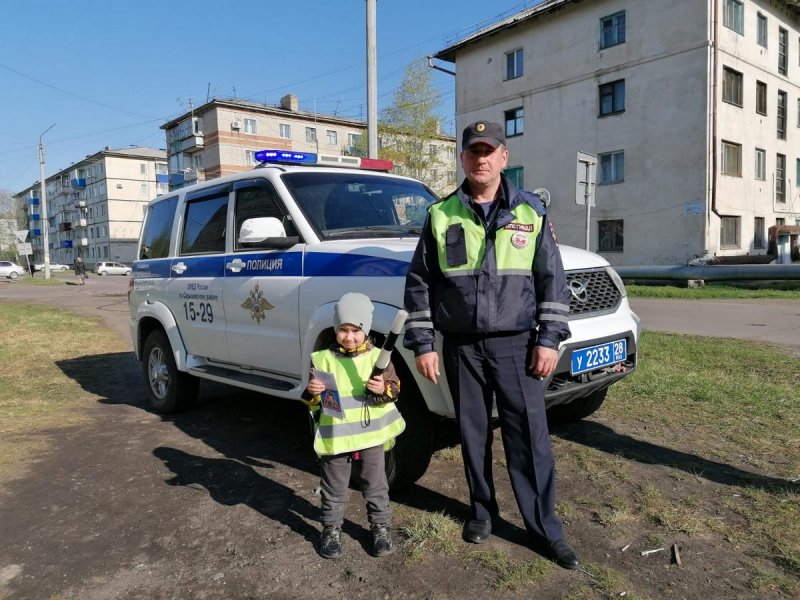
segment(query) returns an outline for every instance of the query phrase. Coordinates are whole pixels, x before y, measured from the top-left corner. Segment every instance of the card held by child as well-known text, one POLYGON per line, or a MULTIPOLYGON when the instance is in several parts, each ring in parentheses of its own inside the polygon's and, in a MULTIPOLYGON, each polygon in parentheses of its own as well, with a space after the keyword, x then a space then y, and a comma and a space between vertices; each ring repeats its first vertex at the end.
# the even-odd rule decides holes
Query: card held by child
POLYGON ((328 372, 317 369, 312 369, 312 377, 323 384, 326 388, 321 394, 321 406, 322 410, 326 415, 339 418, 344 418, 344 412, 342 408, 336 383, 333 373, 328 372))

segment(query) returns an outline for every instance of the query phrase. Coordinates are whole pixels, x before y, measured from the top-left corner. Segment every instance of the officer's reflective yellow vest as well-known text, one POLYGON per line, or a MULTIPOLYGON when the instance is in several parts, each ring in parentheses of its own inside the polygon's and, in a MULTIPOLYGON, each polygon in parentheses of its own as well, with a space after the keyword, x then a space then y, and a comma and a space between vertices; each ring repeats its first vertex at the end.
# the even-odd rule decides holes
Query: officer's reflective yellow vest
POLYGON ((312 353, 311 360, 316 369, 333 373, 337 385, 339 397, 344 414, 344 419, 329 415, 322 411, 319 404, 312 406, 311 410, 317 416, 314 443, 314 449, 318 455, 342 454, 382 445, 388 450, 392 447, 394 440, 405 428, 405 421, 393 402, 380 405, 369 404, 366 399, 366 387, 364 382, 368 380, 380 352, 379 348, 373 348, 369 351, 351 358, 338 358, 329 350, 323 350, 312 353))
MULTIPOLYGON (((465 275, 474 275, 481 267, 486 251, 486 233, 483 224, 474 213, 464 205, 458 196, 454 195, 443 201, 433 205, 430 209, 431 226, 434 239, 439 240, 437 245, 439 264, 445 277, 450 278, 465 275), (459 256, 459 248, 467 250, 459 256)), ((495 232, 496 275, 515 275, 530 276, 536 249, 536 242, 542 227, 543 219, 532 206, 526 203, 520 203, 510 211, 514 216, 514 220, 495 232)))

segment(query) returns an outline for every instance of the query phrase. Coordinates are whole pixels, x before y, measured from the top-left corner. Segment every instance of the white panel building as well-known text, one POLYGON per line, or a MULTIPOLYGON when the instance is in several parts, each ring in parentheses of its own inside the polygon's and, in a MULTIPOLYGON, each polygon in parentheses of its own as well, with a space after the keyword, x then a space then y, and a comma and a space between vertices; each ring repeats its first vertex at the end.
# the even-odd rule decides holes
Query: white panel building
POLYGON ((759 262, 768 260, 768 229, 774 225, 800 225, 800 0, 547 0, 440 50, 435 57, 456 64, 456 130, 480 118, 505 123, 510 154, 508 175, 527 189, 546 187, 553 197, 551 210, 561 242, 584 247, 587 211, 576 203, 576 152, 598 155, 596 205, 591 209, 589 247, 617 265, 682 264, 696 257, 709 257, 721 262, 759 262))
POLYGON ((29 227, 35 262, 43 261, 44 226, 48 226, 48 237, 50 261, 71 265, 79 254, 90 267, 99 260, 130 262, 135 259, 136 247, 146 204, 157 195, 168 191, 168 176, 165 150, 142 147, 116 149, 106 148, 45 179, 45 187, 47 202, 47 225, 42 219, 39 181, 15 195, 29 206, 29 227))

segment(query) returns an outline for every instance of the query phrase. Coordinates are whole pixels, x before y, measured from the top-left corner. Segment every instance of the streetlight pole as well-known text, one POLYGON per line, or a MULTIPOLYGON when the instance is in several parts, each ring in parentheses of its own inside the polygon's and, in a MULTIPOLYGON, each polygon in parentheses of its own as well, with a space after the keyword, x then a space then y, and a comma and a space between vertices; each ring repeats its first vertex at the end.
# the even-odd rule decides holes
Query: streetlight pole
POLYGON ((377 0, 366 0, 366 27, 367 49, 367 144, 369 158, 378 158, 377 111, 377 95, 376 40, 376 6, 377 0))
POLYGON ((38 151, 40 167, 40 189, 41 205, 40 212, 42 224, 43 248, 43 255, 45 279, 49 279, 51 275, 50 268, 49 241, 49 229, 47 211, 47 205, 45 175, 45 158, 44 147, 42 139, 47 132, 56 125, 52 123, 39 137, 38 151))

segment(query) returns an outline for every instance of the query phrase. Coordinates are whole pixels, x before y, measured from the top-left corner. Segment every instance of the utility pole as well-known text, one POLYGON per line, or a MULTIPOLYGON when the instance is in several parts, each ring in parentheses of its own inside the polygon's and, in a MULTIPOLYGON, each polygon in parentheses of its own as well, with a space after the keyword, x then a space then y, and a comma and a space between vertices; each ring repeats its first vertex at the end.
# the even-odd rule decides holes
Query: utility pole
POLYGON ((378 158, 377 114, 376 53, 376 6, 377 0, 366 0, 366 27, 367 49, 367 110, 368 158, 378 158))
POLYGON ((49 247, 49 231, 47 205, 45 175, 45 156, 44 147, 42 139, 45 134, 56 125, 52 123, 39 137, 38 151, 40 168, 40 185, 41 207, 40 212, 42 224, 43 248, 44 274, 46 280, 51 277, 49 247))

